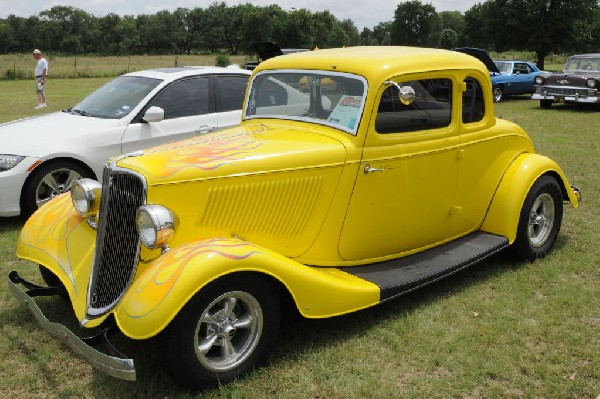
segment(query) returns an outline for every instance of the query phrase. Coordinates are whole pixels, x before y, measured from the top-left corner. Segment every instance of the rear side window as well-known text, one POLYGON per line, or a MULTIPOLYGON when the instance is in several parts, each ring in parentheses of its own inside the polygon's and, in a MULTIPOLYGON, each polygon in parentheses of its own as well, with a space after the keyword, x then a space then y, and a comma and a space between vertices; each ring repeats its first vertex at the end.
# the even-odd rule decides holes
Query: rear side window
POLYGON ((465 79, 466 89, 463 93, 462 102, 462 115, 463 123, 469 123, 481 121, 483 118, 485 110, 484 105, 483 92, 479 83, 476 79, 469 77, 465 79))
POLYGON ((241 110, 248 82, 249 76, 219 76, 217 79, 217 95, 220 100, 220 108, 219 112, 223 112, 237 110, 241 110))
POLYGON ((375 127, 378 133, 383 134, 411 132, 439 128, 448 126, 451 121, 452 89, 452 83, 450 79, 427 79, 402 82, 398 82, 400 87, 410 87, 414 90, 415 98, 411 104, 404 104, 400 101, 398 89, 392 85, 385 89, 379 103, 375 127))
POLYGON ((209 77, 199 77, 180 81, 168 87, 164 90, 153 100, 151 105, 163 108, 165 113, 165 119, 170 119, 207 114, 209 111, 209 77))

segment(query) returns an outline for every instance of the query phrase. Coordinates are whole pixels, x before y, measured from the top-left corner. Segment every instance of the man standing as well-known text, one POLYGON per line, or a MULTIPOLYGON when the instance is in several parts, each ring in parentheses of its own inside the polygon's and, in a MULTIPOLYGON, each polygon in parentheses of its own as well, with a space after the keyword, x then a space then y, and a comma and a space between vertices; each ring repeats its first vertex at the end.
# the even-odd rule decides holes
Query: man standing
POLYGON ((38 106, 34 107, 34 109, 38 110, 46 107, 46 100, 45 91, 46 79, 48 72, 48 61, 42 57, 42 52, 38 49, 33 50, 33 57, 38 61, 35 68, 36 88, 36 92, 38 96, 38 106))

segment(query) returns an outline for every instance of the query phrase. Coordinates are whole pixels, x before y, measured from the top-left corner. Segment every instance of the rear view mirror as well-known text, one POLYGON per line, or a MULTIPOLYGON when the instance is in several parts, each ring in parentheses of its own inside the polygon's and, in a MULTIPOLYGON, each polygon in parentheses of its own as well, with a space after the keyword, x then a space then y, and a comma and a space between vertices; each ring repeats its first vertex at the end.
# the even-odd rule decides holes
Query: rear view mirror
POLYGON ((392 81, 387 81, 383 84, 392 85, 396 87, 399 93, 399 99, 402 104, 406 106, 411 104, 415 99, 415 93, 414 89, 410 86, 401 86, 397 83, 392 81))

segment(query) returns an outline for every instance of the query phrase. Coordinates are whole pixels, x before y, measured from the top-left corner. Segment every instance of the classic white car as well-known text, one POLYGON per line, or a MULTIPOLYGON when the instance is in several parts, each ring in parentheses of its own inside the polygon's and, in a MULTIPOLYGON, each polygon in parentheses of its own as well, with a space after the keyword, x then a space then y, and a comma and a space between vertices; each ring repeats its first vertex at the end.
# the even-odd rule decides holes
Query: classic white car
POLYGON ((148 70, 129 73, 114 79, 71 108, 58 112, 11 122, 0 125, 0 216, 29 215, 40 206, 61 193, 68 191, 74 181, 83 177, 98 179, 102 177, 102 168, 108 158, 147 147, 196 136, 240 123, 242 103, 251 72, 237 67, 181 67, 148 70))

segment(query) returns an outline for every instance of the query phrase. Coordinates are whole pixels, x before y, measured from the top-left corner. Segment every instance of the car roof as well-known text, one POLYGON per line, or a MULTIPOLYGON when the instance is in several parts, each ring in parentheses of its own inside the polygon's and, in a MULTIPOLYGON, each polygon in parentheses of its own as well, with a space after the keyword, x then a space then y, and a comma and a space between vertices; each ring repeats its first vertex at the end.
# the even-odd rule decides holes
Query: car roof
POLYGON ((363 76, 369 79, 385 79, 392 74, 402 74, 437 70, 460 69, 478 69, 487 75, 488 71, 482 62, 471 56, 458 52, 440 49, 397 46, 360 46, 344 48, 326 49, 289 54, 284 57, 276 57, 260 63, 255 72, 271 69, 305 69, 326 70, 352 73, 363 76))
POLYGON ((188 66, 165 68, 150 69, 137 71, 125 74, 124 76, 128 76, 145 77, 159 79, 169 81, 191 76, 218 74, 239 74, 250 75, 251 72, 243 69, 236 65, 233 65, 228 67, 206 66, 188 66))
POLYGON ((588 53, 590 54, 585 54, 573 55, 568 58, 598 58, 600 57, 600 53, 588 53))

